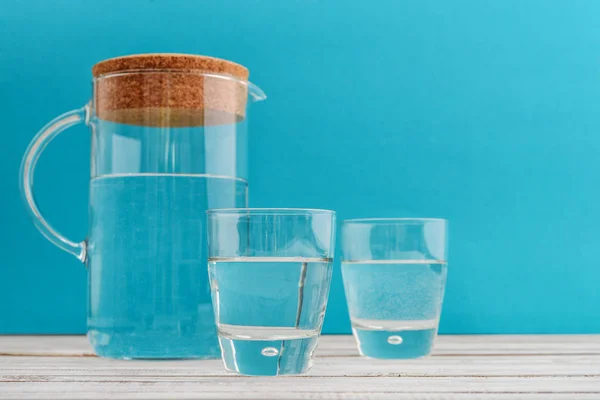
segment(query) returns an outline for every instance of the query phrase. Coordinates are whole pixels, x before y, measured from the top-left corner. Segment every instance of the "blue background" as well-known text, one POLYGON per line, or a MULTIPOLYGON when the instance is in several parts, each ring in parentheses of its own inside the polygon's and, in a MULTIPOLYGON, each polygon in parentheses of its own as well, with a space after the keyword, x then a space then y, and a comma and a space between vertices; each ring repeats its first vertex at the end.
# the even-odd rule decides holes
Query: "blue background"
MULTIPOLYGON (((119 55, 144 52, 184 52, 210 55, 234 60, 251 68, 251 79, 266 91, 270 100, 255 107, 251 123, 250 165, 251 205, 335 208, 340 218, 376 216, 441 216, 451 220, 449 280, 441 326, 441 333, 600 333, 600 209, 598 205, 600 160, 600 2, 595 0, 419 1, 381 0, 221 0, 217 1, 117 0, 87 1, 8 0, 0 8, 0 108, 2 127, 0 154, 0 333, 73 333, 86 331, 86 270, 75 258, 56 249, 39 235, 26 214, 17 190, 18 168, 23 151, 34 133, 55 115, 84 104, 90 95, 91 66, 97 61, 119 55)), ((85 127, 77 127, 60 136, 42 156, 36 177, 36 196, 49 221, 72 239, 83 239, 87 226, 87 183, 89 175, 89 135, 85 127)), ((325 332, 349 332, 338 260, 325 327, 325 332)))

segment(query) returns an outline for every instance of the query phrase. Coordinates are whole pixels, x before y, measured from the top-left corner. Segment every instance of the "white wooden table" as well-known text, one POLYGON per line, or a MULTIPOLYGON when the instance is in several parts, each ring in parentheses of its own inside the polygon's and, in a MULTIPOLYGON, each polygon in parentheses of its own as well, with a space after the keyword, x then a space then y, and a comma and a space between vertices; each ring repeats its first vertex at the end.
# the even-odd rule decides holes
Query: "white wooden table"
POLYGON ((267 399, 545 399, 600 399, 600 335, 542 336, 440 336, 434 354, 426 359, 410 361, 384 361, 359 358, 351 336, 325 336, 321 338, 314 367, 308 375, 297 377, 257 378, 235 376, 224 371, 220 361, 115 361, 95 357, 82 336, 0 336, 0 399, 267 399))

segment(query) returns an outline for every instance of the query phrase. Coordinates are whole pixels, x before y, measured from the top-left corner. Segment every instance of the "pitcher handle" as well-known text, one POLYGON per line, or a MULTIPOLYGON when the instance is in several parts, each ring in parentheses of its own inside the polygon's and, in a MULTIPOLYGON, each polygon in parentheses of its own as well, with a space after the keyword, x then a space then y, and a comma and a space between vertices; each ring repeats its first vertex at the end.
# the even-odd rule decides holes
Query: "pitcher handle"
POLYGON ((33 181, 35 168, 40 155, 48 144, 63 131, 72 126, 82 123, 88 123, 89 113, 89 104, 81 108, 70 111, 59 116, 48 123, 37 133, 30 143, 23 157, 20 169, 19 185, 21 194, 24 201, 36 227, 49 241, 63 250, 72 254, 84 263, 86 259, 86 241, 74 242, 62 235, 48 223, 39 210, 33 194, 33 181))

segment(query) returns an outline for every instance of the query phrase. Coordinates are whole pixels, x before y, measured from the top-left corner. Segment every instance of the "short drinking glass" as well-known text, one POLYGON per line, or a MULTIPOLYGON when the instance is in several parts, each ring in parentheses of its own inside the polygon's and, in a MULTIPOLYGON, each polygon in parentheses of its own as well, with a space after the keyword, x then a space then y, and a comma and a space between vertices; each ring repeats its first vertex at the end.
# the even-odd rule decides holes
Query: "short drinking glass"
POLYGON ((431 352, 437 332, 447 273, 447 221, 442 219, 356 219, 344 221, 342 225, 342 272, 353 332, 361 355, 374 358, 397 359, 417 358, 427 356, 431 352))
POLYGON ((213 303, 223 361, 227 370, 247 375, 287 375, 304 373, 311 367, 313 355, 322 326, 331 280, 335 238, 335 212, 326 210, 286 209, 223 209, 208 211, 209 273, 213 303))

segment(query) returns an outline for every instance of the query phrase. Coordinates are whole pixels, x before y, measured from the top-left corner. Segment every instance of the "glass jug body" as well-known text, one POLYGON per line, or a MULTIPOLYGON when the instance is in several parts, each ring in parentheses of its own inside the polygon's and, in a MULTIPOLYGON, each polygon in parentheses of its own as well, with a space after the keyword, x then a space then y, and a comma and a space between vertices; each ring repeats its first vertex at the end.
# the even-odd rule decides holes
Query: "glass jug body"
MULTIPOLYGON (((113 358, 217 358, 219 352, 207 273, 206 210, 210 208, 246 207, 248 198, 247 167, 247 125, 246 98, 262 99, 265 95, 247 81, 229 75, 190 71, 161 70, 107 73, 94 79, 94 94, 92 102, 74 115, 90 127, 92 148, 88 239, 82 243, 68 242, 43 219, 34 202, 27 197, 27 175, 33 172, 34 162, 22 171, 24 194, 40 229, 48 238, 85 261, 88 267, 88 338, 97 355, 113 358)), ((58 128, 51 123, 40 132, 58 128)), ((27 152, 39 153, 44 144, 27 152)), ((27 153, 22 164, 28 165, 27 153)))

